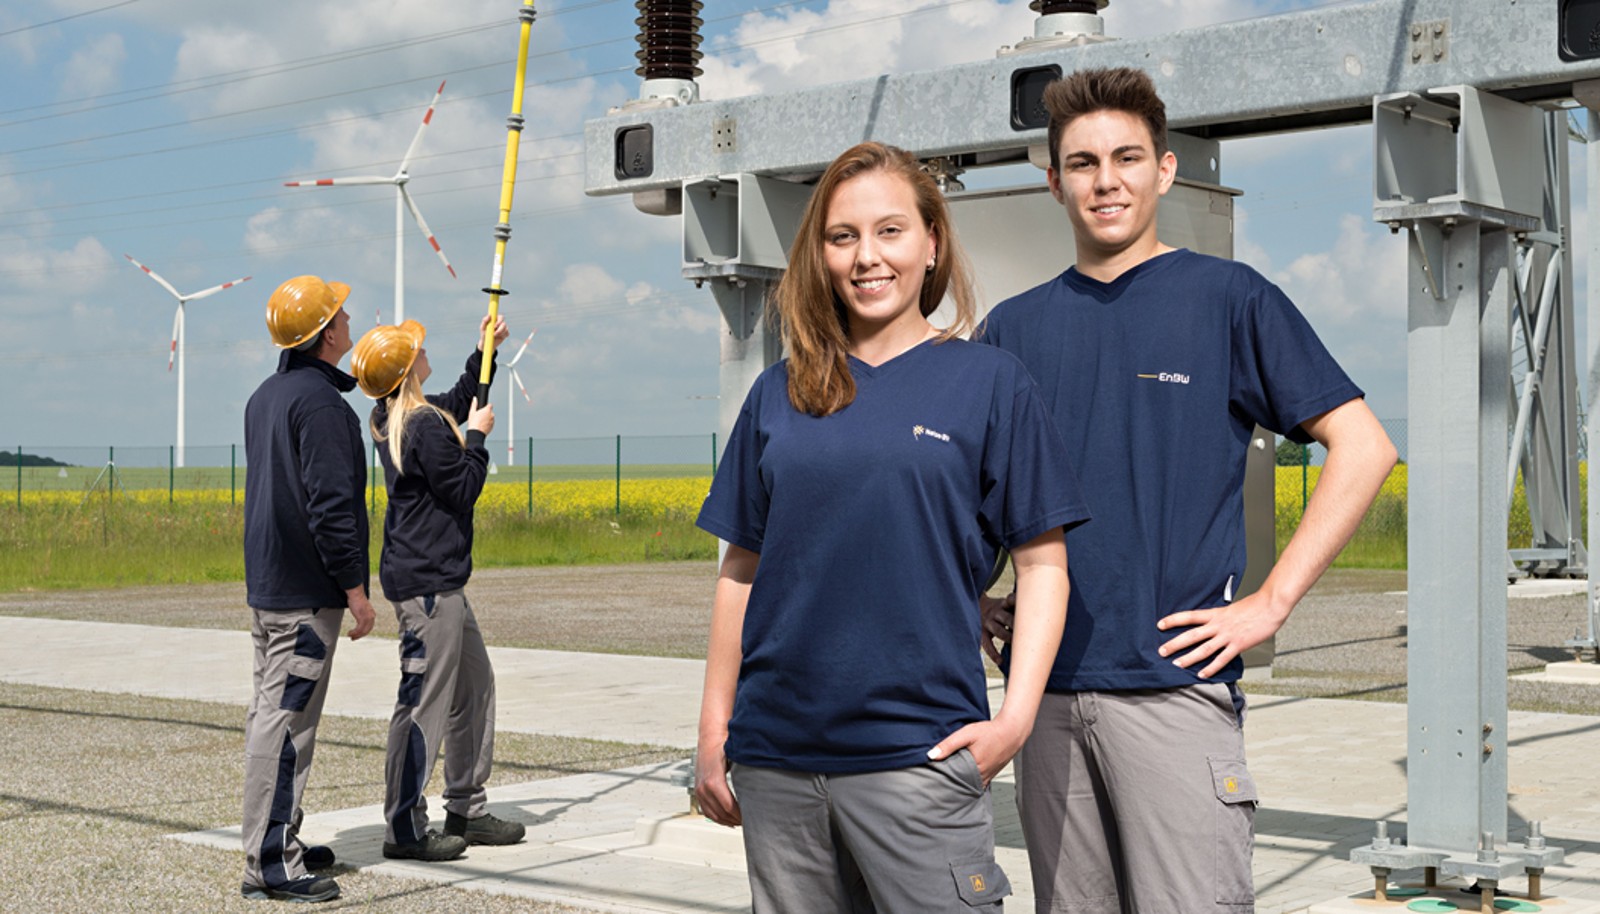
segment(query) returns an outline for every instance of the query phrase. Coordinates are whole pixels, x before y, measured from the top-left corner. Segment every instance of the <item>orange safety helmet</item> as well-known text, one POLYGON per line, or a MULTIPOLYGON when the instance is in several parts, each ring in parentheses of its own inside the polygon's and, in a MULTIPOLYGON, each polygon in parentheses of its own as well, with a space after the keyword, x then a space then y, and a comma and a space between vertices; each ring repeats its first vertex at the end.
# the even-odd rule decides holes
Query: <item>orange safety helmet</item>
POLYGON ((286 280, 271 294, 266 309, 266 323, 274 343, 281 348, 291 348, 299 346, 311 339, 331 321, 350 293, 350 286, 338 282, 326 283, 319 276, 303 275, 286 280))
POLYGON ((409 319, 398 325, 381 325, 373 327, 355 344, 351 357, 352 371, 364 393, 372 399, 381 399, 396 390, 408 375, 421 349, 426 333, 425 328, 417 321, 409 319))

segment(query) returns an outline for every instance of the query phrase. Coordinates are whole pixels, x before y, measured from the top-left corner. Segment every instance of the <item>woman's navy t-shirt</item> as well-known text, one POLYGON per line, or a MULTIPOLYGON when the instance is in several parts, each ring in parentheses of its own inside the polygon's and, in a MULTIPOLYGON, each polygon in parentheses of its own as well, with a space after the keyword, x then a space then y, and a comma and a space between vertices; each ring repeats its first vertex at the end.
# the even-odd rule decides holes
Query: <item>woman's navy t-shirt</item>
POLYGON ((1015 358, 991 347, 954 340, 923 343, 877 367, 849 359, 858 394, 848 407, 821 419, 796 411, 787 397, 787 362, 766 369, 749 391, 697 524, 719 538, 761 555, 742 626, 742 661, 725 754, 740 765, 835 773, 887 770, 925 763, 927 750, 962 725, 990 718, 980 649, 978 597, 1000 546, 1016 547, 1053 528, 1074 526, 1089 517, 1058 434, 1035 385, 1015 358))

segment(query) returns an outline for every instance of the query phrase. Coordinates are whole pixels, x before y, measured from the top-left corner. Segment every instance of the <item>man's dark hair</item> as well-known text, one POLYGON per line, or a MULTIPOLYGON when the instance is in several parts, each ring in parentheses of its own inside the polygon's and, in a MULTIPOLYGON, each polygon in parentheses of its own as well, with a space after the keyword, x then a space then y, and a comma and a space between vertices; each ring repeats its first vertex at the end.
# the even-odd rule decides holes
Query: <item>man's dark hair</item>
POLYGON ((1152 137, 1155 155, 1159 158, 1168 151, 1168 143, 1165 106, 1149 76, 1141 70, 1124 67, 1080 70, 1049 84, 1044 91, 1043 102, 1049 115, 1048 134, 1050 166, 1059 172, 1060 140, 1066 126, 1078 117, 1101 111, 1123 111, 1144 121, 1152 137))

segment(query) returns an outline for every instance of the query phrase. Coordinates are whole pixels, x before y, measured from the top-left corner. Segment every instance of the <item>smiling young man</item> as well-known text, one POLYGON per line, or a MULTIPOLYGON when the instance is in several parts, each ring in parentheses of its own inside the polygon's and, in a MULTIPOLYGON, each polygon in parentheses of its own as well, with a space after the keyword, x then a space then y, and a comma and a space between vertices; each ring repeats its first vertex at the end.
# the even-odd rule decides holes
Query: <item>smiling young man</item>
MULTIPOLYGON (((1271 636, 1348 540, 1395 461, 1395 450, 1355 387, 1283 293, 1248 266, 1166 246, 1156 236, 1157 206, 1174 181, 1177 162, 1167 143, 1164 106, 1146 73, 1125 69, 1079 71, 1047 88, 1050 189, 1071 224, 1077 263, 1058 277, 994 308, 980 338, 1018 355, 1040 385, 1098 520, 1068 532, 1072 579, 1065 632, 1031 738, 1017 757, 1018 799, 1040 912, 1175 914, 1254 911, 1251 857, 1256 794, 1244 758, 1240 654, 1271 636), (1262 588, 1234 600, 1245 562, 1242 491, 1247 445, 1257 423, 1300 442, 1322 442, 1329 455, 1303 520, 1262 588)), ((985 604, 987 635, 1008 638, 1006 604, 985 604)))

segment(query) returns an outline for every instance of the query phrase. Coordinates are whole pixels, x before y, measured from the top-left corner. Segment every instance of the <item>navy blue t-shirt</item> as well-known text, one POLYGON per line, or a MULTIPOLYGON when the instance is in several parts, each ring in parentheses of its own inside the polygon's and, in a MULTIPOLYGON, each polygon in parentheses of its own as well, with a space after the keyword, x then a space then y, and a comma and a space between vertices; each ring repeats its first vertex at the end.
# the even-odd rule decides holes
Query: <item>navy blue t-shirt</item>
MULTIPOLYGON (((1242 490, 1248 444, 1255 424, 1307 443, 1301 423, 1362 395, 1281 290, 1244 264, 1179 250, 1152 258, 1105 284, 1070 269, 1055 279, 1000 304, 987 316, 980 338, 1018 356, 1039 384, 1088 496, 1097 521, 1068 534, 1071 586, 1065 635, 1047 688, 1053 691, 1156 688, 1194 684, 1201 665, 1182 670, 1156 651, 1181 630, 1157 631, 1156 621, 1175 612, 1216 607, 1230 603, 1246 565, 1242 490)), ((1243 670, 1237 658, 1210 681, 1234 682, 1243 670)))
POLYGON ((1033 381, 1015 358, 989 347, 954 340, 923 343, 877 367, 849 359, 858 394, 848 407, 822 419, 797 411, 788 400, 786 361, 764 371, 748 394, 697 524, 708 532, 761 556, 742 624, 742 660, 725 753, 732 761, 752 766, 832 773, 887 770, 925 763, 927 750, 959 727, 990 718, 980 649, 978 597, 1000 546, 1016 547, 1054 528, 1080 524, 1088 515, 1058 434, 1033 381))

